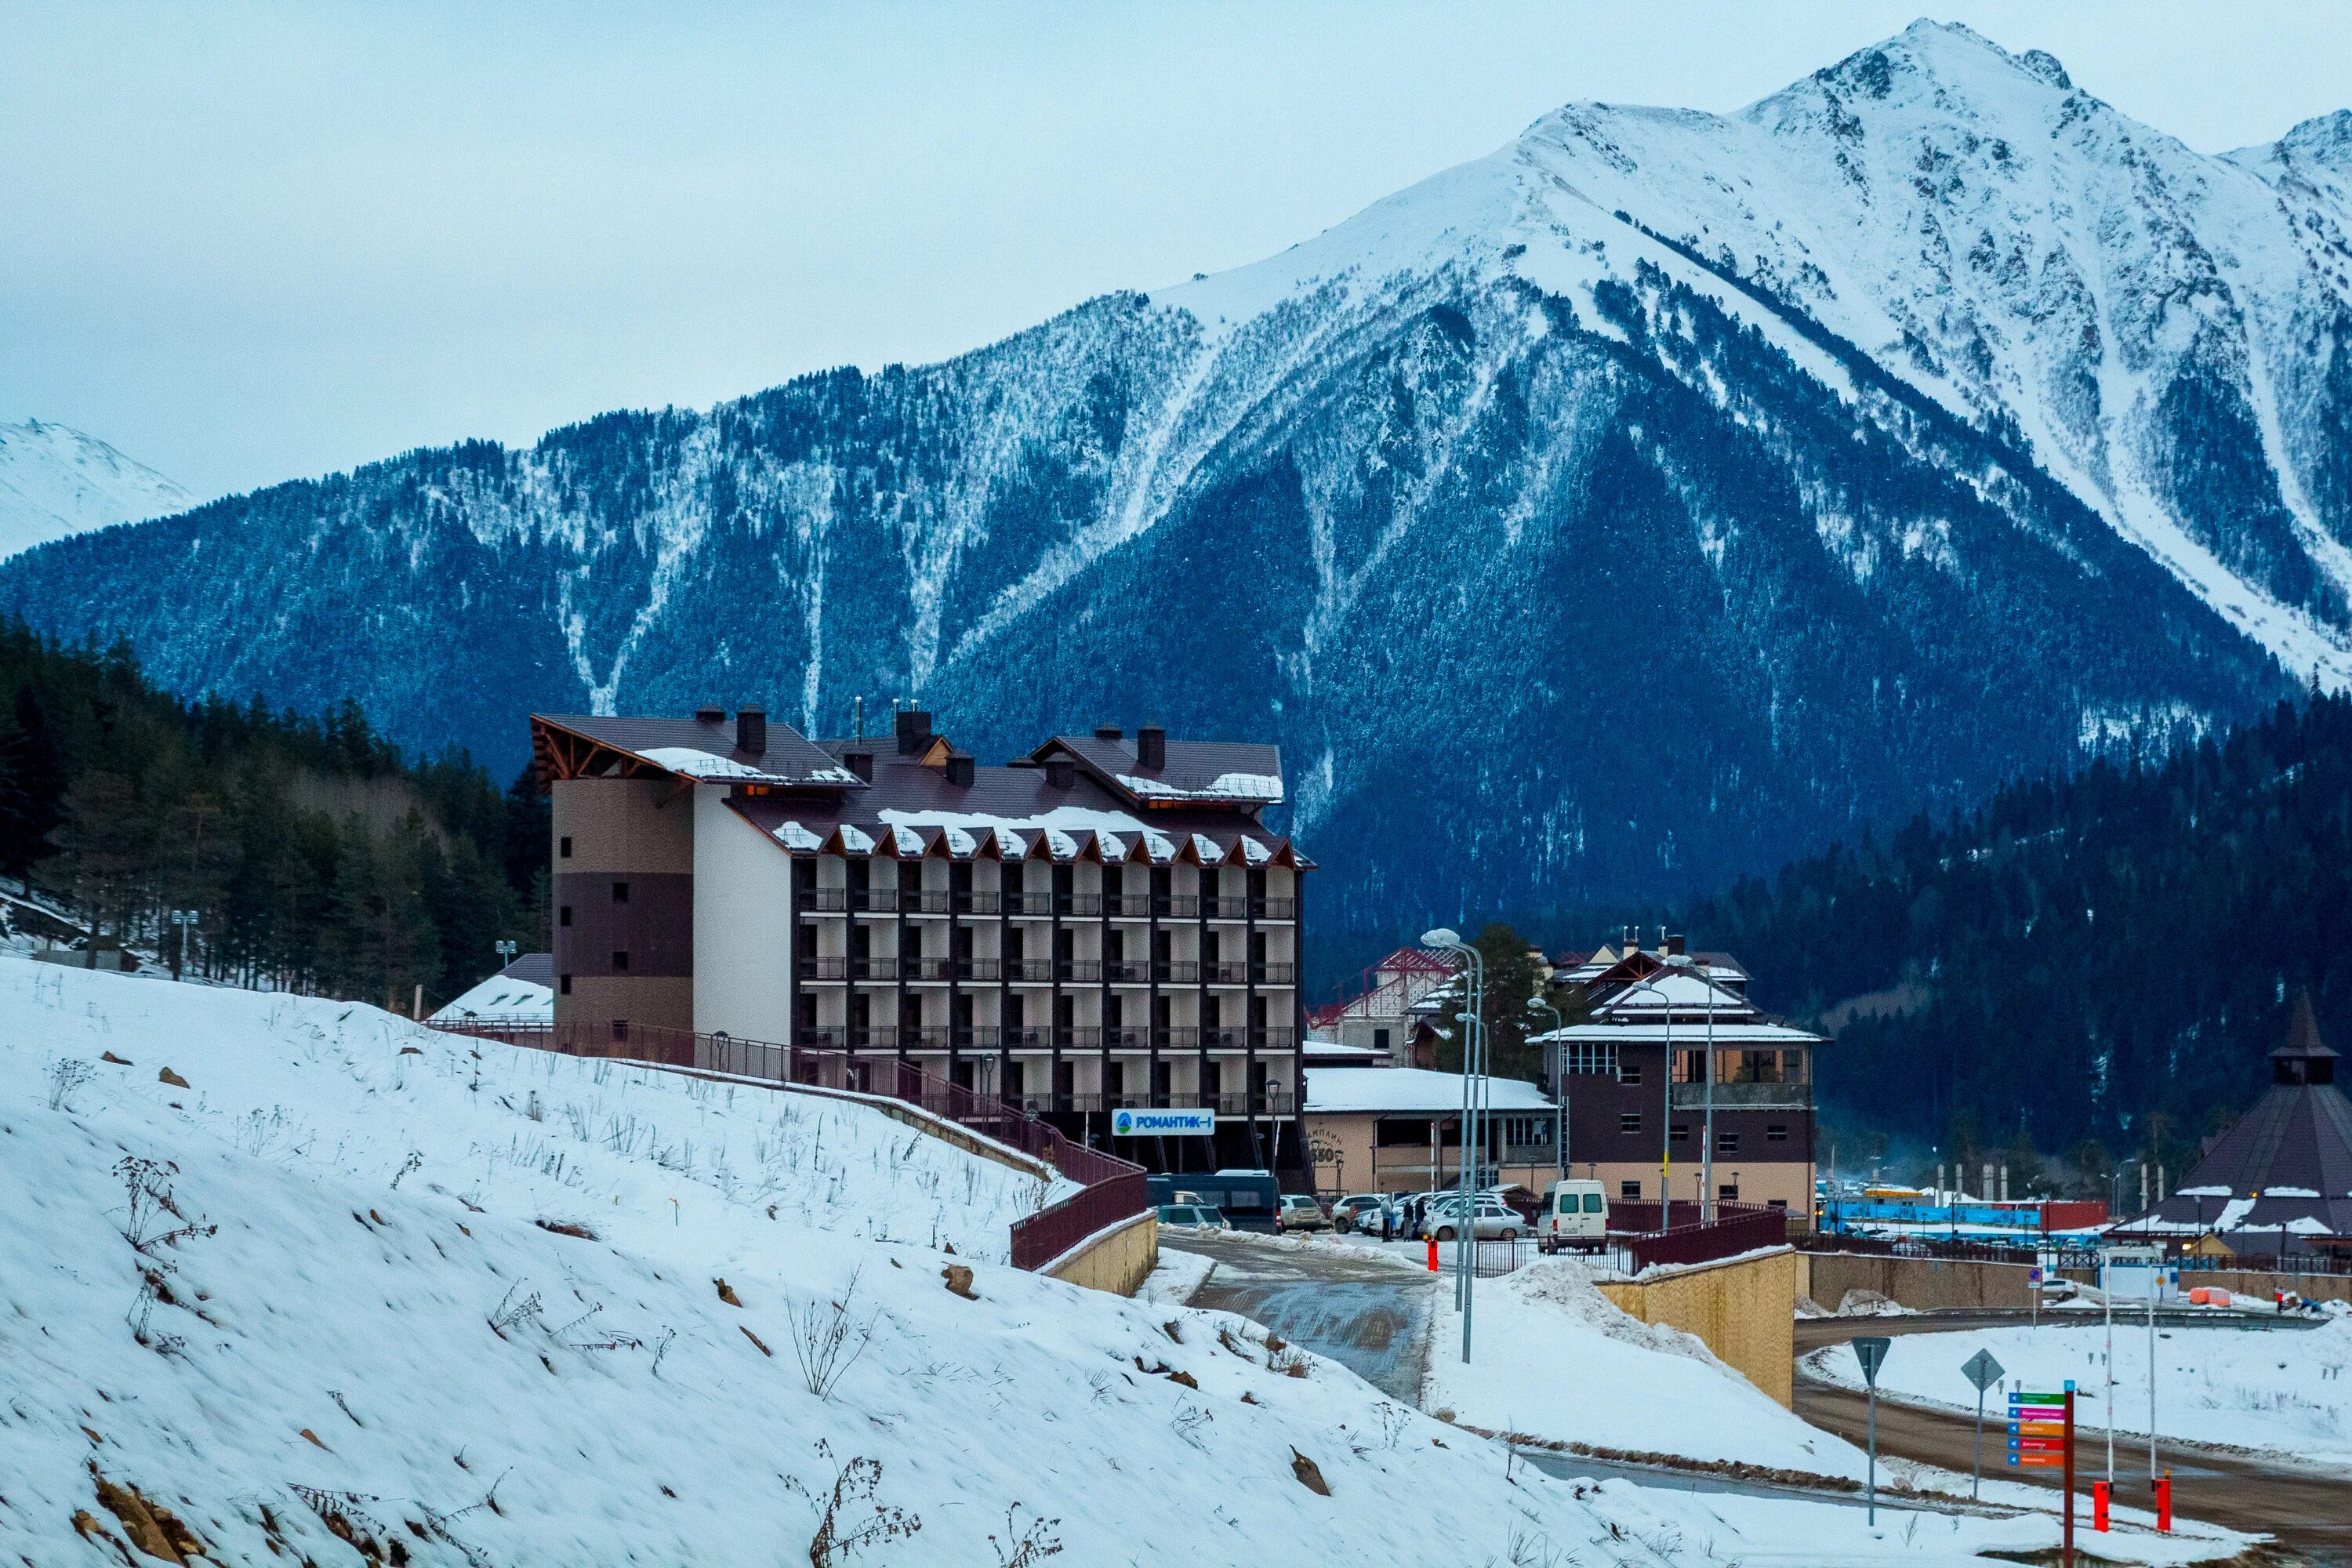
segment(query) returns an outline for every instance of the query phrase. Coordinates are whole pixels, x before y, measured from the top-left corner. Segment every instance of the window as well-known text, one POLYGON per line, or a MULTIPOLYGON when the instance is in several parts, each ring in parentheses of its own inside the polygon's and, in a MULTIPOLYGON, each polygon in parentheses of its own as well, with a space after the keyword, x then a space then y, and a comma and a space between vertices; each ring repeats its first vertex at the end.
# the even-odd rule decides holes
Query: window
POLYGON ((1739 1189, 1736 1182, 1718 1184, 1718 1200, 1722 1202, 1738 1202, 1739 1189))
POLYGON ((1788 1207, 1787 1199, 1770 1199, 1766 1202, 1768 1209, 1785 1213, 1788 1207))
POLYGON ((1613 1075, 1618 1071, 1615 1043, 1577 1040, 1564 1043, 1559 1047, 1560 1071, 1566 1075, 1613 1075))
POLYGON ((1642 1183, 1638 1180, 1621 1180, 1620 1201, 1640 1201, 1642 1194, 1642 1183))
POLYGON ((1788 1136, 1788 1130, 1786 1124, 1768 1124, 1766 1131, 1767 1142, 1785 1142, 1788 1136))
POLYGON ((1384 1054, 1388 1053, 1391 1049, 1391 1034, 1389 1028, 1378 1028, 1373 1031, 1373 1048, 1384 1054))
POLYGON ((615 973, 625 973, 629 967, 629 953, 625 950, 614 950, 611 956, 611 966, 615 973))
POLYGON ((572 976, 569 973, 565 973, 560 976, 559 986, 560 994, 567 995, 572 994, 572 976))
POLYGON ((572 925, 572 906, 566 905, 559 908, 559 922, 560 926, 568 928, 572 925))
POLYGON ((1549 1148, 1551 1142, 1552 1122, 1549 1118, 1527 1116, 1509 1116, 1502 1119, 1503 1141, 1507 1147, 1515 1149, 1549 1148))
POLYGON ((629 883, 625 881, 614 881, 612 885, 612 901, 615 903, 625 903, 629 901, 629 883))
POLYGON ((1618 1068, 1618 1081, 1623 1085, 1639 1085, 1642 1081, 1642 1068, 1639 1063, 1621 1063, 1618 1068))
POLYGON ((625 1042, 629 1037, 629 1026, 627 1020, 616 1018, 611 1022, 612 1038, 617 1042, 625 1042))
POLYGON ((1600 1215, 1605 1212, 1605 1206, 1602 1195, 1596 1192, 1588 1192, 1582 1195, 1582 1213, 1600 1215))
POLYGON ((1739 1145, 1739 1135, 1736 1132, 1727 1131, 1718 1133, 1717 1137, 1716 1152, 1718 1155, 1738 1153, 1739 1145))
POLYGON ((1688 1124, 1674 1124, 1670 1126, 1669 1135, 1670 1142, 1682 1143, 1688 1142, 1690 1130, 1688 1124))
POLYGON ((1621 1114, 1621 1133, 1638 1134, 1642 1129, 1642 1115, 1638 1112, 1629 1112, 1621 1114))
POLYGON ((559 844, 559 858, 568 858, 572 857, 572 839, 569 835, 560 837, 559 844))

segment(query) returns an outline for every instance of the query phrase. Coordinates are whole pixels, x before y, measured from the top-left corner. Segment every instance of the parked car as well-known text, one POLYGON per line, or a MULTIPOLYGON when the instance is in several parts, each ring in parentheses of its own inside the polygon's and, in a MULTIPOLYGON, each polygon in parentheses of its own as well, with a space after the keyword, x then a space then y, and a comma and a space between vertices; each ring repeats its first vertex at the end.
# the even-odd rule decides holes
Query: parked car
POLYGON ((1328 1229, 1332 1222, 1314 1197, 1305 1194, 1287 1194, 1282 1195, 1275 1215, 1274 1226, 1276 1233, 1328 1229))
POLYGON ((1570 1179, 1557 1181, 1546 1194, 1536 1227, 1540 1249, 1548 1254, 1563 1250, 1597 1251, 1606 1245, 1608 1206, 1603 1184, 1596 1180, 1570 1179))
POLYGON ((1507 1184, 1485 1189, 1481 1195, 1499 1202, 1517 1214, 1531 1230, 1536 1228, 1544 1207, 1544 1200, 1529 1188, 1520 1184, 1507 1184))
POLYGON ((1360 1227, 1376 1232, 1379 1227, 1379 1215, 1384 1205, 1383 1195, 1375 1194, 1359 1194, 1341 1197, 1332 1205, 1329 1212, 1333 1227, 1341 1233, 1360 1227))
POLYGON ((1231 1226, 1216 1207, 1192 1204, 1168 1204, 1160 1205, 1157 1219, 1161 1226, 1197 1229, 1232 1229, 1231 1226))
MULTIPOLYGON (((1475 1202, 1472 1227, 1475 1238, 1515 1240, 1527 1230, 1527 1224, 1518 1215, 1498 1200, 1481 1196, 1475 1202)), ((1442 1241, 1454 1240, 1461 1227, 1462 1203, 1459 1197, 1430 1201, 1423 1223, 1423 1235, 1442 1241)))

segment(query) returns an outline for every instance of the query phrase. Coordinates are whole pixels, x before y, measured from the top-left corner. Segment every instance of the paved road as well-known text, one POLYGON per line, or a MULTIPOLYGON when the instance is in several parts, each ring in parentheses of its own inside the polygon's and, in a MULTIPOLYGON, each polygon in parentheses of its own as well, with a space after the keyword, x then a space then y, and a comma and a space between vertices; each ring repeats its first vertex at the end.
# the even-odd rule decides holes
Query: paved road
POLYGON ((1222 1237, 1182 1235, 1162 1230, 1161 1246, 1210 1257, 1218 1266, 1191 1304, 1248 1316, 1300 1346, 1345 1364, 1391 1397, 1417 1409, 1428 1355, 1431 1310, 1437 1277, 1336 1251, 1290 1250, 1222 1237))
MULTIPOLYGON (((2340 1476, 2292 1468, 2241 1454, 2167 1440, 2160 1447, 2159 1463, 2169 1466, 2175 1479, 2175 1505, 2179 1513, 2237 1529, 2274 1534, 2292 1563, 2352 1568, 2352 1485, 2340 1476)), ((1971 1468, 1975 1440, 1972 1416, 1880 1398, 1877 1426, 1880 1452, 1965 1473, 1971 1468)), ((1794 1390, 1795 1411, 1803 1420, 1861 1445, 1867 1435, 1867 1405, 1864 1394, 1805 1377, 1801 1370, 1794 1390)), ((1964 1323, 1955 1314, 1928 1320, 1892 1319, 1850 1321, 1810 1320, 1797 1324, 1799 1352, 1872 1331, 1892 1334, 2017 1323, 2014 1315, 1987 1315, 1986 1322, 1964 1323)), ((2012 1470, 2000 1461, 2001 1440, 1989 1433, 1984 1448, 1990 1476, 2056 1489, 2063 1481, 2050 1470, 2012 1470)), ((2124 1506, 2153 1508, 2146 1481, 2126 1477, 2119 1436, 2117 1499, 2124 1506)), ((2088 1466, 2077 1478, 2083 1490, 2078 1528, 2088 1528, 2088 1466)))

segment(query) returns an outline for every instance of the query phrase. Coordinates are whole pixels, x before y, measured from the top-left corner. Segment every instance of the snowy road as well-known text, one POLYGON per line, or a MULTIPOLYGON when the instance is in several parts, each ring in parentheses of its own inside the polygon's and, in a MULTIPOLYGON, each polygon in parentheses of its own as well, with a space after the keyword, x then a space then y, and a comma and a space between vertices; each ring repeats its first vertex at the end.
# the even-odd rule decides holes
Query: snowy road
POLYGON ((1213 1258, 1216 1269, 1189 1304, 1246 1315, 1309 1351, 1340 1363, 1393 1398, 1418 1408, 1427 1362, 1434 1277, 1379 1259, 1309 1248, 1287 1249, 1256 1239, 1161 1232, 1162 1247, 1213 1258))

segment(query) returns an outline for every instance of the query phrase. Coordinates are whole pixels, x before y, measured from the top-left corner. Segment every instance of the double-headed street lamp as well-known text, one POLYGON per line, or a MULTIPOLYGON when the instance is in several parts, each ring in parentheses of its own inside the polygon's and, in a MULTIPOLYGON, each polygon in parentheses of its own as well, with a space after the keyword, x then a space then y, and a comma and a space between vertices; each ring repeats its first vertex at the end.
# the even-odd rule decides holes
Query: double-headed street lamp
POLYGON ((1425 948, 1456 954, 1466 962, 1467 988, 1463 1021, 1463 1090, 1459 1208, 1455 1227, 1456 1303, 1463 1319, 1462 1359, 1466 1365, 1472 1358, 1472 1299, 1475 1279, 1477 1173, 1482 1167, 1485 1144, 1484 1117, 1490 1100, 1483 1012, 1483 956, 1449 928, 1438 928, 1423 933, 1421 940, 1425 948))
POLYGON ((1563 1177, 1568 1172, 1564 1083, 1560 1073, 1555 1069, 1561 1043, 1556 1037, 1564 1029, 1564 1018, 1559 1008, 1540 994, 1531 994, 1525 1005, 1529 1012, 1543 1011, 1551 1016, 1554 1042, 1552 1058, 1555 1068, 1551 1073, 1556 1110, 1556 1166, 1563 1177))

